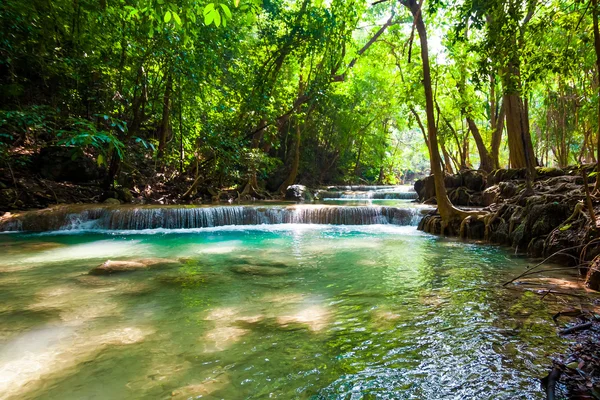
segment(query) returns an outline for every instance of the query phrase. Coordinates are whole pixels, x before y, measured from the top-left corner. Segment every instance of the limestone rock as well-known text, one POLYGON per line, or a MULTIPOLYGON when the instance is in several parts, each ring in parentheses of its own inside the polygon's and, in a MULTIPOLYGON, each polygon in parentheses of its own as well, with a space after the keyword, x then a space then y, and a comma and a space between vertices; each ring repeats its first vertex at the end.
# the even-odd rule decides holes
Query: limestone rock
POLYGON ((285 196, 285 200, 291 201, 302 202, 311 202, 314 200, 313 196, 310 191, 306 186, 302 185, 290 185, 286 190, 285 196))
POLYGON ((497 202, 500 195, 500 189, 498 185, 494 185, 490 187, 489 187, 483 191, 482 198, 482 202, 484 206, 489 206, 497 202))
POLYGON ((593 290, 600 291, 600 256, 597 256, 591 263, 587 273, 585 282, 586 286, 593 290))
POLYGON ((461 180, 461 185, 472 191, 478 192, 482 191, 485 187, 486 183, 486 178, 483 172, 472 170, 464 170, 459 173, 461 180))
POLYGON ((121 203, 118 199, 114 198, 108 198, 102 203, 109 205, 120 205, 121 203))

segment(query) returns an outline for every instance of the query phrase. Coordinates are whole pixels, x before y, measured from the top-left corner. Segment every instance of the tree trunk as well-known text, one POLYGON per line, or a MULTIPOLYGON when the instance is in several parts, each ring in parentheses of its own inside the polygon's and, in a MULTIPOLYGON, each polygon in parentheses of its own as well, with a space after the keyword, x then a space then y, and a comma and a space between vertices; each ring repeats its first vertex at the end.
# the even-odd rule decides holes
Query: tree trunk
POLYGON ((482 137, 476 124, 472 118, 466 117, 467 123, 475 141, 478 151, 480 158, 480 164, 479 169, 487 172, 491 172, 494 168, 492 158, 485 145, 482 137))
POLYGON ((503 72, 503 79, 504 93, 503 100, 505 107, 507 134, 509 149, 509 156, 511 167, 516 168, 527 168, 527 184, 529 188, 535 176, 535 157, 529 127, 529 120, 526 106, 523 101, 522 96, 522 87, 520 73, 519 57, 516 53, 518 45, 516 35, 511 38, 514 46, 507 65, 503 72))
POLYGON ((158 157, 161 158, 163 157, 168 137, 170 121, 170 107, 171 103, 172 81, 172 73, 168 72, 167 80, 163 100, 163 107, 162 118, 160 126, 160 132, 158 150, 158 157))
POLYGON ((292 185, 295 181, 298 174, 300 159, 300 154, 301 146, 300 148, 301 136, 300 121, 297 121, 296 126, 296 131, 294 153, 294 157, 292 163, 290 172, 288 176, 284 182, 280 186, 278 190, 279 193, 285 193, 288 186, 292 185))
POLYGON ((490 154, 495 170, 501 168, 499 158, 499 154, 502 138, 504 128, 505 114, 505 106, 504 101, 500 108, 496 121, 495 127, 492 133, 491 153, 490 154))
MULTIPOLYGON (((597 78, 599 83, 598 88, 598 95, 600 99, 600 96, 600 34, 598 20, 598 0, 592 0, 593 29, 594 33, 594 45, 596 56, 597 78)), ((597 136, 597 157, 596 155, 597 163, 597 174, 596 178, 595 191, 600 191, 600 101, 599 99, 598 106, 598 113, 597 136)))
POLYGON ((446 172, 450 174, 454 174, 454 172, 452 166, 452 161, 450 156, 445 146, 445 145, 444 141, 440 141, 440 147, 442 151, 444 161, 445 171, 446 172))
POLYGON ((416 28, 419 35, 423 68, 423 83, 425 95, 429 149, 431 169, 434 176, 434 181, 438 210, 444 225, 446 225, 458 219, 464 218, 467 214, 454 207, 448 198, 444 182, 444 173, 441 167, 441 157, 439 152, 434 111, 434 104, 429 60, 427 34, 425 25, 422 17, 420 4, 413 0, 401 0, 401 3, 409 9, 413 17, 416 28))

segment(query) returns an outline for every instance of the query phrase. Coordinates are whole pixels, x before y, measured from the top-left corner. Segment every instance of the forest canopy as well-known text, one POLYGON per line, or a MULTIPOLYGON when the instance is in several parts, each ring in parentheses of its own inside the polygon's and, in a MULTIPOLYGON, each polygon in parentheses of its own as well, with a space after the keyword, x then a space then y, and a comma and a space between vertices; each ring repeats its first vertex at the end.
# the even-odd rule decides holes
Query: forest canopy
POLYGON ((142 185, 140 175, 154 175, 186 183, 181 196, 192 197, 202 188, 236 188, 241 195, 261 197, 266 191, 280 192, 293 183, 319 184, 364 182, 386 184, 405 183, 429 172, 428 130, 435 128, 441 162, 446 173, 474 167, 487 171, 502 167, 564 166, 598 161, 598 81, 596 48, 600 49, 597 27, 598 1, 526 0, 415 1, 301 0, 235 0, 228 2, 149 0, 4 0, 0 5, 1 37, 0 56, 0 156, 5 164, 24 162, 23 154, 51 146, 68 146, 76 157, 91 157, 105 170, 104 185, 142 185), (428 46, 432 113, 428 116, 423 55, 423 45, 428 46), (423 43, 419 18, 428 34, 423 43))

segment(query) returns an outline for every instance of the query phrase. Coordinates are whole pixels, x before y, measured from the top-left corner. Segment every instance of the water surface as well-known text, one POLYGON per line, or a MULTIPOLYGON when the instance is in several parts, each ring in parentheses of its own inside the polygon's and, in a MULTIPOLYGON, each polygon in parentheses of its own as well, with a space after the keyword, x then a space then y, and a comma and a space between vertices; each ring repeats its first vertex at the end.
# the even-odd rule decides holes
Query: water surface
POLYGON ((415 227, 387 225, 349 226, 283 224, 268 226, 223 227, 204 229, 82 233, 0 234, 0 398, 29 399, 158 399, 198 397, 212 399, 438 399, 445 398, 543 399, 537 379, 546 373, 550 354, 564 349, 565 343, 558 338, 546 304, 537 295, 504 290, 498 285, 526 267, 525 259, 515 258, 502 248, 457 242, 419 233, 415 227), (90 270, 107 260, 135 260, 155 258, 152 268, 105 276, 88 275, 90 270))

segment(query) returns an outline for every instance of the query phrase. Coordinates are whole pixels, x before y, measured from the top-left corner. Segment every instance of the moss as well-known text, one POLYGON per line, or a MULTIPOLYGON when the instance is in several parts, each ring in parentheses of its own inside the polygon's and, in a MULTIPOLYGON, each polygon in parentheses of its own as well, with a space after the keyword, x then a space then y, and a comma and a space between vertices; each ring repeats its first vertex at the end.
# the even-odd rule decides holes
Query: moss
POLYGON ((562 169, 553 167, 536 167, 536 171, 539 177, 555 177, 564 175, 565 173, 562 169))

